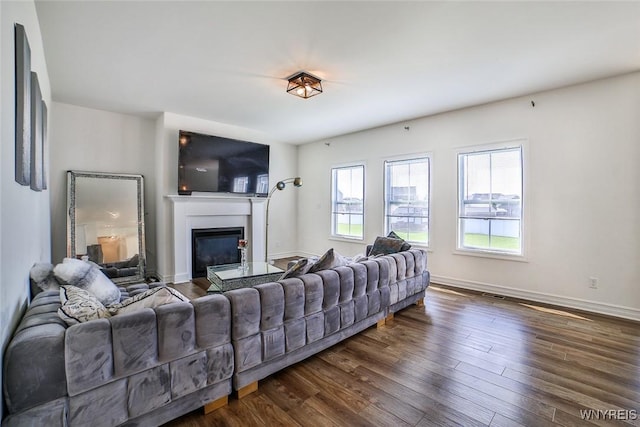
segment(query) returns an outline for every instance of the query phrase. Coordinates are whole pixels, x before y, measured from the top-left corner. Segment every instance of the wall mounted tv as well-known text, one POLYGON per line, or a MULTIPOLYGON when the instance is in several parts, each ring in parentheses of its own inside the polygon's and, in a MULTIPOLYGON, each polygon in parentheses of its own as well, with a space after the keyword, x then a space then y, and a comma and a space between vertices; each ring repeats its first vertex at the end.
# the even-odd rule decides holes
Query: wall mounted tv
POLYGON ((178 194, 190 194, 194 192, 219 192, 266 196, 269 190, 269 146, 262 144, 202 134, 180 130, 179 135, 179 180, 178 194))

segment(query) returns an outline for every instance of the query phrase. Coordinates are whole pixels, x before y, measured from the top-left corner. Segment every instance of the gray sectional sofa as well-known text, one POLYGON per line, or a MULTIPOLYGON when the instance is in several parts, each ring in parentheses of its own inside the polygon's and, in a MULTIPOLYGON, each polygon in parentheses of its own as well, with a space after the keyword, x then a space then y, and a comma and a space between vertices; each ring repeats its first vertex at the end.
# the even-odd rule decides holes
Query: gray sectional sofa
POLYGON ((221 295, 208 295, 186 303, 171 303, 152 309, 148 308, 106 319, 98 319, 68 327, 56 314, 61 302, 57 291, 42 292, 36 296, 17 329, 5 353, 3 383, 5 399, 10 416, 2 422, 7 426, 86 426, 97 423, 102 426, 127 425, 153 426, 161 424, 230 394, 233 369, 233 350, 230 340, 230 308, 228 299, 221 295))
POLYGON ((426 252, 415 249, 280 281, 198 298, 186 303, 173 303, 103 319, 93 320, 68 327, 57 315, 60 302, 58 292, 42 292, 35 297, 10 342, 4 357, 3 389, 9 416, 1 423, 7 427, 40 425, 55 426, 85 426, 98 421, 104 426, 127 425, 152 426, 161 424, 202 406, 213 408, 226 403, 226 397, 235 389, 240 397, 256 389, 258 381, 375 324, 381 324, 395 312, 413 303, 421 303, 429 282, 429 273, 426 268, 426 252))

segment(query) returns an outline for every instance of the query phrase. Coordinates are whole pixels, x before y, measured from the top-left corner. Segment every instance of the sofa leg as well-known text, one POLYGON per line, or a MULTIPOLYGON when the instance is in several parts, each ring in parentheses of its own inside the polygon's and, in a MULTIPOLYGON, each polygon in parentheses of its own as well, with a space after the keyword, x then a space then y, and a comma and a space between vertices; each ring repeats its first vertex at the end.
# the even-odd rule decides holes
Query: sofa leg
POLYGON ((385 326, 386 320, 384 317, 383 319, 382 319, 378 321, 377 322, 376 328, 377 326, 377 328, 381 328, 381 327, 385 326))
POLYGON ((385 319, 385 322, 386 324, 393 323, 394 317, 394 313, 389 313, 385 319))
POLYGON ((258 387, 258 383, 257 381, 248 385, 237 390, 238 399, 241 399, 253 392, 257 391, 258 387))
POLYGON ((204 414, 208 414, 228 404, 228 396, 224 396, 214 401, 208 403, 203 407, 204 411, 204 414))
POLYGON ((423 307, 424 305, 424 298, 422 298, 418 300, 415 303, 415 305, 419 307, 423 307))

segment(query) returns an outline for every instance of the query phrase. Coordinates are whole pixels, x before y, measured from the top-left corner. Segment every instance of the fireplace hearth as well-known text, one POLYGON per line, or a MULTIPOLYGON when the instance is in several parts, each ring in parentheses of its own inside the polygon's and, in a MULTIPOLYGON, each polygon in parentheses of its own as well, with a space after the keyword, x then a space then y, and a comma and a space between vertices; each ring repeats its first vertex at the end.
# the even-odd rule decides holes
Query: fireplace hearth
POLYGON ((226 227, 220 228, 192 229, 192 278, 206 277, 206 266, 240 263, 240 252, 238 249, 238 240, 244 239, 244 227, 226 227))

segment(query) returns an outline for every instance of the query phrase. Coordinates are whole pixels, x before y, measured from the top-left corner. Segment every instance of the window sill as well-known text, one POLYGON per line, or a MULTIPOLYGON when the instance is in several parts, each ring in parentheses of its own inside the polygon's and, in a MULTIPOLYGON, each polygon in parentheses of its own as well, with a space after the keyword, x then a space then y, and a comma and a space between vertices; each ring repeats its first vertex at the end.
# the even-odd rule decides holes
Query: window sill
POLYGON ((427 252, 433 252, 432 248, 423 244, 417 243, 413 243, 409 241, 406 242, 411 245, 411 249, 419 249, 423 250, 427 252))
POLYGON ((351 243, 356 243, 363 244, 364 242, 364 238, 355 237, 349 238, 350 237, 334 236, 329 236, 328 240, 344 242, 351 243))
POLYGON ((485 251, 479 250, 472 250, 458 249, 453 251, 454 256, 455 255, 469 256, 476 257, 487 258, 501 260, 527 263, 529 261, 527 257, 523 255, 502 253, 498 252, 485 251))

